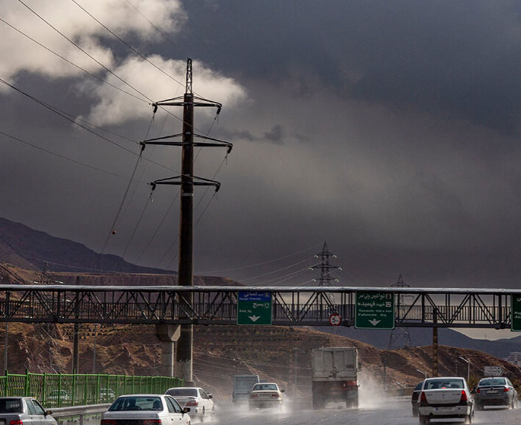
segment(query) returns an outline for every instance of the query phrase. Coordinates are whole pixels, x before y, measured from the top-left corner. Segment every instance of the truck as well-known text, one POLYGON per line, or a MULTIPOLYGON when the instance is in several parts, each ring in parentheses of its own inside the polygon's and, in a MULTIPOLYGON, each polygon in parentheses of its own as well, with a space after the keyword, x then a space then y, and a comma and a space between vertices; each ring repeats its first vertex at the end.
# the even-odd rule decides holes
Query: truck
POLYGON ((328 402, 345 402, 348 408, 358 408, 358 404, 359 400, 358 393, 359 386, 358 381, 358 376, 361 368, 359 362, 358 353, 356 347, 327 347, 312 350, 312 396, 314 409, 321 409, 325 407, 328 402))
POLYGON ((232 401, 234 405, 247 404, 249 400, 249 395, 254 384, 261 382, 258 375, 235 375, 233 380, 233 384, 232 401))

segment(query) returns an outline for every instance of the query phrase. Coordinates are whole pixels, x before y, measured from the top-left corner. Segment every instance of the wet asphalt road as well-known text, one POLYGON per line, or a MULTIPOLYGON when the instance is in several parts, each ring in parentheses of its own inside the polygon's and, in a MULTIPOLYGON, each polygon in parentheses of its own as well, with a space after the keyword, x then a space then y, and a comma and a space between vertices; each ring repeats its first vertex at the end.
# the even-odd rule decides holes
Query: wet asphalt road
MULTIPOLYGON (((270 409, 264 409, 250 412, 245 408, 235 408, 230 405, 220 405, 214 418, 208 418, 204 423, 210 425, 266 425, 270 424, 301 425, 410 425, 419 423, 418 418, 412 416, 410 402, 407 398, 381 399, 372 399, 368 395, 361 403, 361 407, 357 409, 347 409, 341 405, 333 404, 323 410, 315 411, 309 406, 304 403, 293 404, 289 401, 281 412, 270 409)), ((474 424, 499 425, 521 425, 521 409, 509 410, 501 408, 475 412, 474 424)), ((443 421, 434 419, 431 423, 450 424, 463 423, 462 420, 443 421)))

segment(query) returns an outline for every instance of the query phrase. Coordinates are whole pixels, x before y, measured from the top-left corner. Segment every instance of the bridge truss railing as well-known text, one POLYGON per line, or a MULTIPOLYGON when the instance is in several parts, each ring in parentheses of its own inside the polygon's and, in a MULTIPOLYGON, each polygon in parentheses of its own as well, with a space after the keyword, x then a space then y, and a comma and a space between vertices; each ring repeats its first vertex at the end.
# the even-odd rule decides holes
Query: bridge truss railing
POLYGON ((457 289, 388 287, 384 288, 334 287, 183 287, 179 286, 165 287, 118 287, 47 285, 0 285, 0 321, 22 322, 154 324, 160 323, 218 325, 237 324, 238 291, 270 292, 272 301, 272 324, 277 325, 302 326, 327 326, 332 313, 340 314, 342 326, 354 326, 356 313, 355 300, 357 291, 391 292, 395 300, 395 325, 401 327, 456 327, 509 328, 511 319, 511 296, 521 294, 520 290, 457 289), (183 297, 179 295, 190 291, 193 297, 183 297))

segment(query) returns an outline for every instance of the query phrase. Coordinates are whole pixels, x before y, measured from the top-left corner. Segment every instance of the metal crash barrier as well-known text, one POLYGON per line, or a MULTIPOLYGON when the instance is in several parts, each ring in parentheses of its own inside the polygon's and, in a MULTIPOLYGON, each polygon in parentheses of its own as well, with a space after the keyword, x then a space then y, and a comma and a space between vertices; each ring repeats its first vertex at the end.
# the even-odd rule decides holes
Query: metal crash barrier
POLYGON ((99 415, 104 412, 110 407, 110 403, 108 404, 102 404, 83 406, 79 406, 65 407, 52 409, 52 416, 57 419, 59 423, 64 423, 66 419, 77 419, 77 423, 80 425, 84 425, 87 421, 86 419, 88 416, 99 415))

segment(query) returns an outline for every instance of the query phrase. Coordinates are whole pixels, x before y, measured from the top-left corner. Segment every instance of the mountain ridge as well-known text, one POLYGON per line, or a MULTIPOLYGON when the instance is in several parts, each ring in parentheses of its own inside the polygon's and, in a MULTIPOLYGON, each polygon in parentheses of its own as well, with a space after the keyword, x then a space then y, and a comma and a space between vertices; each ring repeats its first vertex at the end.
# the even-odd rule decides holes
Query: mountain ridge
POLYGON ((80 243, 53 236, 41 231, 33 229, 21 223, 11 221, 0 217, 0 261, 22 268, 30 270, 43 270, 48 267, 55 272, 64 272, 129 273, 176 274, 176 272, 155 268, 139 266, 128 262, 122 258, 111 254, 99 254, 80 243))

